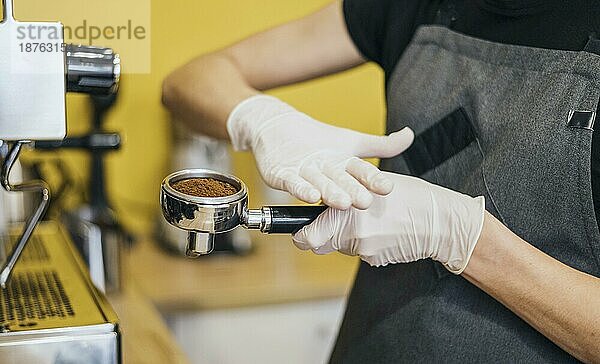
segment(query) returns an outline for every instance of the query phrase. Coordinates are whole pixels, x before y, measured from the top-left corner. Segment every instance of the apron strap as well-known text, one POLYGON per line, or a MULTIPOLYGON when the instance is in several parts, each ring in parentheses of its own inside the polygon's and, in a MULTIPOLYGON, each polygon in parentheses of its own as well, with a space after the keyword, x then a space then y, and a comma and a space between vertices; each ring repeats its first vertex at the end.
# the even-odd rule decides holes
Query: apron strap
MULTIPOLYGON (((574 115, 572 110, 569 120, 569 126, 574 127, 581 127, 586 129, 593 130, 595 118, 600 110, 600 101, 598 104, 597 110, 590 115, 578 116, 579 119, 583 119, 583 122, 579 121, 580 122, 574 121, 574 115)), ((583 51, 597 55, 600 55, 600 39, 597 38, 596 33, 592 33, 588 36, 588 40, 583 51)), ((594 135, 595 139, 598 138, 598 131, 594 135)), ((594 158, 594 155, 591 157, 594 158)))

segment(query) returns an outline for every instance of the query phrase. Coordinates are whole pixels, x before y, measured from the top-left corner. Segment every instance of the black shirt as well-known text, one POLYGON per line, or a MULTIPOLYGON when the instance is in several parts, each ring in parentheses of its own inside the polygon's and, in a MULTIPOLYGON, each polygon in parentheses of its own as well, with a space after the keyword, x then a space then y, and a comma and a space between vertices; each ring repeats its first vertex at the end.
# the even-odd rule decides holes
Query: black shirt
MULTIPOLYGON (((438 10, 442 7, 453 7, 456 16, 452 23, 452 29, 467 35, 494 42, 500 43, 552 49, 579 51, 583 50, 590 36, 600 35, 600 3, 595 0, 455 0, 344 0, 344 14, 348 30, 359 51, 368 59, 377 63, 383 68, 387 82, 403 52, 410 42, 419 25, 437 23, 438 10)), ((592 189, 596 218, 600 222, 600 120, 593 134, 591 157, 591 175, 592 189)))

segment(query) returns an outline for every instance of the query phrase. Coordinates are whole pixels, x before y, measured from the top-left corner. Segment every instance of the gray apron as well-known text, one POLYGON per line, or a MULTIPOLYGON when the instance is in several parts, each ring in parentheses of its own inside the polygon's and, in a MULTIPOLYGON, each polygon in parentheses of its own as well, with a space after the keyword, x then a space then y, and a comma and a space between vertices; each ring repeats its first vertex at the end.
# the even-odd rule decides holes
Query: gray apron
MULTIPOLYGON (((590 163, 593 120, 600 93, 600 57, 590 52, 569 52, 499 44, 466 36, 440 26, 421 26, 401 58, 388 84, 387 96, 389 133, 410 125, 416 134, 415 144, 401 156, 381 162, 382 168, 393 172, 417 175, 431 182, 474 196, 485 195, 487 209, 519 236, 551 256, 579 270, 600 277, 600 236, 592 202, 590 163)), ((448 273, 438 262, 424 261, 373 268, 362 262, 349 302, 346 314, 331 361, 335 363, 463 362, 571 362, 575 360, 499 303, 461 277, 448 273)))

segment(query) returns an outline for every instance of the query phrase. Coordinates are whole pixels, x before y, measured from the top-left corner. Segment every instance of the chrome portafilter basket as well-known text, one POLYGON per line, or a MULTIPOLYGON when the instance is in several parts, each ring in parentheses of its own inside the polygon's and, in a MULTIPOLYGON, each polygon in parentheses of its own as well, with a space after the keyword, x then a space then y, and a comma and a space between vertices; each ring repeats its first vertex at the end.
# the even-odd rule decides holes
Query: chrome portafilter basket
POLYGON ((163 180, 160 193, 161 206, 164 217, 173 226, 188 231, 188 237, 186 251, 186 256, 195 257, 211 253, 214 248, 214 234, 224 233, 232 230, 240 225, 248 229, 260 231, 267 234, 274 233, 288 234, 293 233, 311 222, 328 207, 324 206, 264 206, 258 209, 248 209, 248 191, 246 186, 241 180, 234 176, 206 169, 188 169, 172 173, 163 180), (185 194, 174 189, 172 185, 179 181, 197 178, 210 178, 231 184, 236 190, 235 194, 222 197, 201 197, 185 194))

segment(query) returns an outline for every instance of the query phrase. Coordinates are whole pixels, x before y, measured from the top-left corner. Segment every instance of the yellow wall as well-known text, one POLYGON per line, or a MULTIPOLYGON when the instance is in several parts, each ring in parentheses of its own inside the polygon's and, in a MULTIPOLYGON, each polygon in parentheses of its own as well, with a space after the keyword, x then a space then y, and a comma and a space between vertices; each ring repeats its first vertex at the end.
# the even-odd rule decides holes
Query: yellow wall
MULTIPOLYGON (((305 0, 301 1, 281 0, 151 0, 151 74, 123 74, 118 106, 109 115, 108 129, 120 131, 124 138, 123 149, 108 158, 109 193, 116 210, 127 225, 137 231, 149 229, 158 212, 158 195, 159 185, 167 169, 167 162, 170 149, 169 132, 170 118, 160 104, 160 82, 170 71, 194 56, 217 49, 253 33, 312 12, 330 1, 324 0, 305 0)), ((272 93, 318 119, 342 126, 367 132, 382 133, 384 129, 383 81, 381 72, 373 66, 365 66, 347 73, 273 91, 272 93)), ((14 0, 17 18, 33 20, 62 20, 66 25, 77 26, 69 23, 79 21, 77 7, 69 6, 73 1, 14 0)), ((68 124, 70 133, 82 132, 88 128, 89 113, 87 97, 71 94, 68 98, 68 124)), ((235 156, 235 172, 246 180, 255 181, 257 177, 250 154, 235 156)), ((61 152, 60 156, 66 160, 80 179, 86 176, 86 160, 81 153, 61 152)), ((109 9, 122 15, 136 12, 140 5, 140 0, 121 0, 109 9)), ((128 60, 123 57, 122 62, 126 71, 128 60)), ((85 7, 88 1, 80 0, 80 6, 85 7)))

